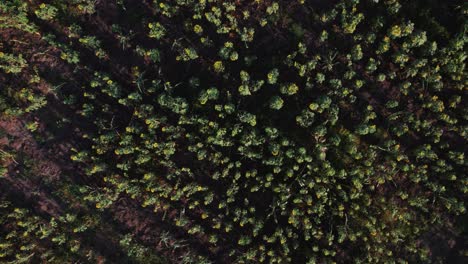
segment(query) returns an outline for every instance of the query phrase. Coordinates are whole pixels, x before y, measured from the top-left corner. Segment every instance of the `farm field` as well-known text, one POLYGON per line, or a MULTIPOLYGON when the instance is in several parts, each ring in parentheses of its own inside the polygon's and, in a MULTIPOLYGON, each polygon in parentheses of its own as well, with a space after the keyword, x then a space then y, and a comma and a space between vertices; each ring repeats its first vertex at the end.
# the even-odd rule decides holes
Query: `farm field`
POLYGON ((0 263, 95 263, 176 264, 287 263, 301 264, 344 263, 468 263, 468 160, 467 50, 468 2, 458 0, 45 0, 0 0, 0 263))

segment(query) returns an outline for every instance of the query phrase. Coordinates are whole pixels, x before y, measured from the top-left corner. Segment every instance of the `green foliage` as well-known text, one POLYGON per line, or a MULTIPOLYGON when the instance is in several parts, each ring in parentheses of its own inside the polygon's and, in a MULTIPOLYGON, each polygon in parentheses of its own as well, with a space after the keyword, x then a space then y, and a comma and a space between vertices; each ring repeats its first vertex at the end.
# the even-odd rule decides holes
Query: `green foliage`
POLYGON ((48 5, 48 4, 43 3, 41 4, 40 4, 38 9, 36 10, 35 11, 36 16, 41 19, 44 20, 52 20, 56 17, 58 9, 52 5, 48 5))
POLYGON ((267 78, 269 84, 276 84, 277 80, 279 76, 279 72, 276 68, 272 70, 268 73, 267 78))
POLYGON ((299 87, 294 83, 290 83, 292 84, 286 84, 281 86, 280 90, 282 94, 288 95, 292 95, 296 94, 299 90, 299 87))
MULTIPOLYGON (((466 214, 467 177, 464 145, 467 141, 466 72, 466 8, 441 1, 397 1, 349 0, 318 3, 314 1, 147 1, 130 5, 127 0, 108 4, 87 0, 48 4, 13 1, 1 3, 0 30, 5 39, 0 40, 0 83, 0 110, 4 118, 20 118, 25 137, 20 145, 33 148, 28 135, 45 137, 40 145, 52 156, 65 154, 70 162, 57 178, 36 180, 19 159, 29 154, 2 151, 0 190, 10 190, 10 186, 45 184, 33 192, 65 199, 55 211, 38 213, 44 200, 23 202, 36 204, 31 209, 1 193, 0 262, 65 263, 70 261, 83 263, 116 262, 111 256, 100 256, 95 244, 85 238, 94 234, 109 236, 120 262, 146 263, 446 263, 444 244, 466 240, 466 230, 460 227, 466 214), (12 183, 17 173, 26 175, 24 182, 12 183), (161 251, 169 260, 158 257, 161 251)), ((40 171, 46 155, 36 155, 38 165, 32 167, 40 171)))
POLYGON ((278 110, 282 108, 284 103, 283 99, 282 98, 278 96, 275 96, 270 99, 270 108, 276 110, 278 110))
POLYGON ((28 12, 28 4, 23 1, 17 0, 13 0, 9 1, 3 1, 0 5, 0 29, 14 28, 25 32, 32 33, 37 32, 37 27, 29 21, 28 15, 27 10, 28 12))
POLYGON ((149 22, 148 27, 150 30, 148 35, 150 38, 154 38, 158 40, 162 39, 166 33, 166 29, 158 22, 154 23, 150 23, 149 22))
POLYGON ((27 66, 27 62, 23 57, 21 53, 17 57, 13 54, 6 54, 0 51, 0 69, 4 71, 6 73, 16 74, 21 73, 21 71, 27 66))
POLYGON ((224 66, 222 61, 216 61, 215 63, 214 61, 213 68, 216 73, 220 73, 224 72, 225 68, 225 66, 224 66))

